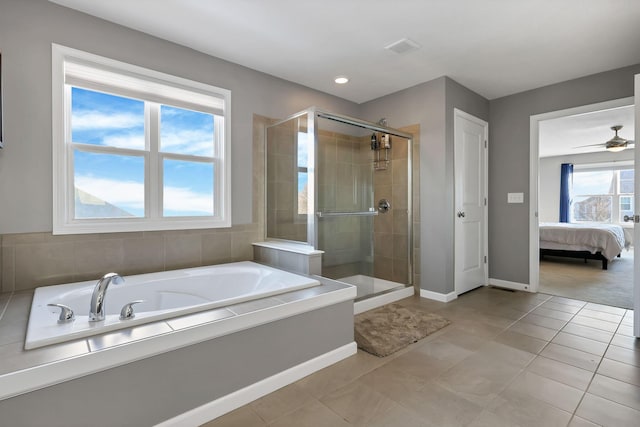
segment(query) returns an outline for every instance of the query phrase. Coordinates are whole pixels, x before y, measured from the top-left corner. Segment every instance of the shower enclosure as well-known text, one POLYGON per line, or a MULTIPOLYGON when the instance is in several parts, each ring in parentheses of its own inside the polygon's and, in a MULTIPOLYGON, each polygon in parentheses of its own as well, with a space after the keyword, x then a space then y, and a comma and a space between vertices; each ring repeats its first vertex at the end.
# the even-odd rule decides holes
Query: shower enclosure
POLYGON ((387 127, 384 120, 377 124, 312 108, 267 127, 266 156, 266 240, 281 240, 305 243, 324 252, 322 259, 322 276, 357 285, 359 300, 411 286, 413 281, 411 173, 412 135, 387 127))

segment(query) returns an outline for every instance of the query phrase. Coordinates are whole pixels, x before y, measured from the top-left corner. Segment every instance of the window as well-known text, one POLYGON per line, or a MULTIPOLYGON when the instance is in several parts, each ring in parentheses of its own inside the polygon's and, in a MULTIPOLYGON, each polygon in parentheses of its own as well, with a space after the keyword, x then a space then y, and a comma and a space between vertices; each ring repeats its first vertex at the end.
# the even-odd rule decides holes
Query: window
POLYGON ((230 151, 228 130, 230 91, 130 65, 53 44, 53 136, 54 234, 64 234, 224 227, 230 226, 230 151))
POLYGON ((633 215, 634 175, 634 169, 613 169, 599 168, 591 170, 574 170, 573 179, 572 222, 589 222, 624 223, 623 219, 624 215, 633 215))
POLYGON ((297 132, 297 182, 296 195, 295 199, 297 206, 297 211, 298 215, 307 215, 308 211, 308 163, 309 151, 308 134, 305 132, 297 132))

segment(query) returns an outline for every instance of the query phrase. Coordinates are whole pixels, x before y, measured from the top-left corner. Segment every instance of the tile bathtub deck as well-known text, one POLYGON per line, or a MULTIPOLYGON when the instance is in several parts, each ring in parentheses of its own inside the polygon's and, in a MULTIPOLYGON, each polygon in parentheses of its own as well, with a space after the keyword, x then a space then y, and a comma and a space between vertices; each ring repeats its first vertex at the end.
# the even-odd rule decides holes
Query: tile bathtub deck
POLYGON ((235 426, 475 426, 636 426, 640 417, 640 344, 632 335, 633 311, 542 294, 505 291, 489 287, 473 291, 448 304, 417 298, 407 298, 399 302, 407 307, 420 306, 452 320, 451 325, 391 356, 379 358, 360 351, 355 355, 208 423, 206 427, 235 426))

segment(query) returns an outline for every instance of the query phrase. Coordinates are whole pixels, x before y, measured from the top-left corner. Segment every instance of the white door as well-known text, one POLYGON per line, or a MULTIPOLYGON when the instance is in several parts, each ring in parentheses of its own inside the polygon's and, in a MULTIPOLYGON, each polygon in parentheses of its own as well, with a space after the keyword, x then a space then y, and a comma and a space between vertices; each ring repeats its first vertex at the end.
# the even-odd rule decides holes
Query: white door
POLYGON ((634 145, 635 154, 634 165, 635 172, 634 203, 635 214, 634 219, 634 272, 633 276, 634 290, 634 300, 633 304, 634 310, 634 335, 640 338, 640 253, 635 248, 640 242, 640 225, 638 221, 640 213, 640 175, 638 172, 640 169, 640 150, 638 146, 640 138, 640 74, 635 76, 635 124, 634 140, 637 142, 634 145))
POLYGON ((483 121, 460 110, 454 109, 454 167, 455 183, 454 240, 455 248, 454 273, 455 293, 458 295, 486 284, 488 275, 487 260, 487 151, 488 124, 483 121))

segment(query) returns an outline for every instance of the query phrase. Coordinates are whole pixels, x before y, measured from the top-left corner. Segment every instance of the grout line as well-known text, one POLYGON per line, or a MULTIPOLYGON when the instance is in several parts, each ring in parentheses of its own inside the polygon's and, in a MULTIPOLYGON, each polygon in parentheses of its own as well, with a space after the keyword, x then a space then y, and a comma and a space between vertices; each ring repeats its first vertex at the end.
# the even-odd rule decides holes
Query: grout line
MULTIPOLYGON (((575 409, 572 415, 570 422, 577 416, 576 414, 586 395, 593 382, 603 360, 610 346, 612 341, 621 325, 622 319, 618 322, 618 326, 612 335, 607 344, 607 348, 606 348, 597 365, 595 370, 594 370, 588 385, 585 389, 582 396, 575 409)), ((595 423, 597 421, 589 420, 595 423)), ((613 402, 616 403, 623 405, 618 402, 613 402)), ((583 310, 581 309, 578 313, 583 310)))

